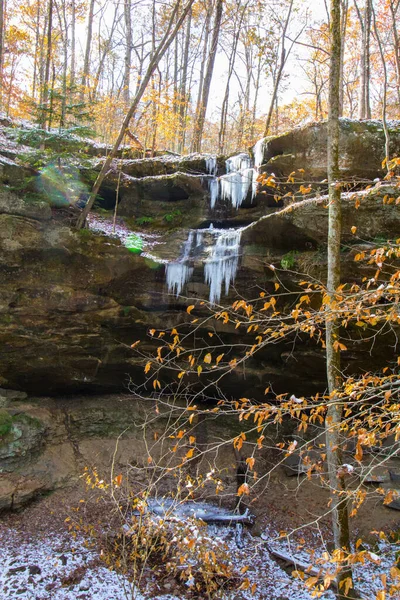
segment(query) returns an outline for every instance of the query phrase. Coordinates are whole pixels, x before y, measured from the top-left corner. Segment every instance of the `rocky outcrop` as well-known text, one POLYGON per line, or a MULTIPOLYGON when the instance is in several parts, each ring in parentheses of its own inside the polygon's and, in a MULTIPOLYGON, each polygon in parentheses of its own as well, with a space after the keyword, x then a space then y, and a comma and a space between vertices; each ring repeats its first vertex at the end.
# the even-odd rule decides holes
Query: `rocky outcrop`
MULTIPOLYGON (((293 172, 297 179, 321 181, 327 178, 327 122, 319 122, 296 128, 283 135, 265 138, 263 142, 259 142, 258 149, 261 164, 265 165, 267 171, 273 171, 278 176, 286 178, 293 172)), ((340 122, 340 167, 341 177, 346 180, 372 180, 378 177, 382 177, 387 173, 381 163, 385 157, 385 139, 382 121, 359 121, 342 118, 340 122)), ((390 144, 390 156, 397 156, 400 152, 400 122, 392 120, 389 124, 390 144)), ((258 152, 256 147, 253 151, 258 152)))
MULTIPOLYGON (((160 467, 166 459, 172 467, 171 456, 165 457, 165 442, 154 443, 156 433, 161 434, 169 427, 170 411, 168 407, 161 407, 156 416, 154 401, 137 398, 131 394, 114 396, 86 397, 33 398, 23 400, 9 398, 6 407, 0 408, 0 511, 6 509, 16 509, 39 495, 77 482, 87 468, 89 474, 94 467, 108 481, 112 464, 116 473, 132 474, 131 485, 148 484, 148 459, 150 446, 153 465, 160 467)), ((236 465, 232 445, 227 443, 223 452, 212 450, 195 465, 199 473, 207 474, 211 464, 222 473, 225 499, 236 494, 236 465)), ((201 425, 206 428, 206 436, 211 444, 213 440, 230 439, 232 422, 226 419, 217 422, 211 414, 201 425)), ((176 456, 176 461, 181 462, 185 447, 176 456)), ((158 483, 160 493, 167 492, 158 483)), ((192 467, 188 464, 188 473, 192 467)))

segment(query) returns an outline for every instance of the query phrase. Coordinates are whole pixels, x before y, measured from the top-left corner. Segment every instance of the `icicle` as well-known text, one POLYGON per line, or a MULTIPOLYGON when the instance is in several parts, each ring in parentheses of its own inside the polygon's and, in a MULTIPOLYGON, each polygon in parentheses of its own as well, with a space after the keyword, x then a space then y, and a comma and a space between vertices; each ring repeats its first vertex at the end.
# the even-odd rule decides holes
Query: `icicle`
POLYGON ((193 273, 193 268, 186 264, 182 262, 173 262, 167 264, 166 273, 166 281, 169 294, 172 293, 176 296, 180 295, 184 287, 191 277, 193 273))
POLYGON ((254 189, 253 185, 255 173, 253 168, 247 168, 241 172, 235 171, 228 174, 220 178, 221 192, 221 198, 230 201, 232 205, 235 209, 239 208, 248 195, 250 186, 252 186, 252 200, 254 189))
POLYGON ((211 304, 219 303, 223 285, 225 285, 225 294, 228 294, 230 285, 234 280, 237 272, 240 246, 241 230, 228 230, 219 234, 214 245, 211 249, 210 254, 210 258, 205 261, 205 281, 210 287, 210 292, 209 299, 211 304))
POLYGON ((264 151, 265 139, 263 138, 259 140, 256 143, 253 148, 254 158, 254 164, 256 168, 258 168, 263 164, 264 160, 264 151))
POLYGON ((217 160, 216 156, 211 156, 205 159, 206 165, 207 173, 211 175, 216 176, 217 174, 217 160))
POLYGON ((219 190, 219 184, 218 179, 214 178, 208 180, 208 183, 210 195, 210 206, 212 210, 214 208, 218 198, 219 190))
POLYGON ((203 231, 199 230, 197 230, 196 233, 196 248, 200 247, 202 245, 203 241, 203 231))
POLYGON ((251 198, 251 202, 253 202, 257 194, 258 184, 257 177, 258 179, 258 170, 253 168, 252 171, 253 171, 252 176, 252 184, 251 182, 252 189, 251 198))
MULTIPOLYGON (((183 246, 181 256, 179 260, 175 262, 168 263, 166 269, 166 281, 169 294, 172 293, 176 296, 179 296, 185 285, 189 280, 193 273, 193 268, 188 264, 192 251, 195 240, 194 231, 190 229, 188 237, 183 246)), ((196 246, 197 242, 197 236, 196 239, 196 246)))
POLYGON ((250 156, 246 153, 241 153, 237 155, 230 158, 226 160, 226 169, 228 174, 236 171, 240 171, 251 167, 251 160, 250 156))

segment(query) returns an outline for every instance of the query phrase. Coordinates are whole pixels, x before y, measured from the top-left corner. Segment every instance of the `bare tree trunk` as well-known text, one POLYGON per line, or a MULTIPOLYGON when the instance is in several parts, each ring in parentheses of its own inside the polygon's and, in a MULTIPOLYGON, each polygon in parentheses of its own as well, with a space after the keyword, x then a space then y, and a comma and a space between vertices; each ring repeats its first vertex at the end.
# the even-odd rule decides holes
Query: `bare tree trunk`
POLYGON ((129 105, 130 95, 130 79, 132 56, 132 33, 131 4, 131 0, 124 0, 124 16, 125 20, 126 40, 126 44, 124 62, 123 94, 123 98, 126 105, 129 105))
POLYGON ((182 79, 179 94, 180 98, 179 113, 179 127, 178 148, 178 152, 181 153, 184 151, 185 142, 186 124, 185 118, 187 111, 188 102, 187 93, 187 84, 188 66, 190 42, 192 11, 190 9, 186 23, 185 42, 182 69, 182 79))
POLYGON ((5 0, 0 0, 0 111, 2 107, 3 85, 3 75, 4 53, 4 28, 5 0))
MULTIPOLYGON (((204 41, 203 46, 202 59, 200 64, 199 85, 195 114, 195 125, 200 111, 201 104, 204 80, 204 74, 206 63, 209 36, 210 34, 210 26, 212 14, 212 0, 209 0, 206 15, 204 30, 204 41)), ((191 150, 193 151, 193 140, 192 138, 191 150)))
POLYGON ((267 117, 266 122, 264 133, 264 137, 267 137, 269 132, 270 127, 279 87, 283 73, 283 72, 288 56, 285 45, 286 34, 290 21, 293 5, 294 0, 291 0, 286 18, 284 24, 281 37, 281 50, 280 61, 275 78, 273 92, 271 100, 267 117))
POLYGON ((75 83, 76 59, 76 7, 75 0, 71 0, 71 56, 70 79, 70 89, 73 90, 75 83))
POLYGON ((210 52, 208 58, 206 71, 203 85, 201 101, 198 114, 196 116, 194 127, 192 146, 192 152, 200 152, 204 127, 205 119, 208 103, 210 89, 218 43, 223 10, 223 0, 217 0, 215 16, 210 52))
POLYGON ((400 0, 394 0, 396 1, 390 0, 390 10, 392 21, 392 31, 394 42, 394 53, 396 69, 396 83, 398 102, 400 107, 400 39, 398 29, 398 18, 397 14, 399 10, 400 6, 400 0))
POLYGON ((49 91, 50 71, 51 58, 52 50, 52 28, 53 6, 53 0, 49 0, 48 7, 47 27, 46 46, 47 52, 46 56, 44 78, 43 83, 43 87, 42 106, 41 106, 39 123, 42 128, 45 128, 48 116, 47 114, 48 110, 49 91))
POLYGON ((257 74, 255 80, 255 91, 253 103, 252 116, 250 135, 251 140, 254 141, 254 135, 257 107, 258 99, 260 84, 262 57, 260 53, 258 60, 257 67, 257 74))
POLYGON ((66 121, 67 91, 67 81, 68 59, 68 24, 66 10, 66 4, 64 1, 61 6, 56 2, 56 7, 60 31, 61 40, 63 45, 62 80, 61 108, 60 112, 59 129, 65 127, 66 121))
POLYGON ((195 0, 188 0, 187 4, 185 5, 179 18, 174 26, 175 19, 180 6, 180 0, 176 1, 166 28, 166 31, 149 63, 148 67, 130 107, 125 117, 116 140, 112 149, 105 161, 92 189, 89 199, 77 222, 76 229, 80 229, 85 226, 86 219, 92 207, 104 179, 108 172, 114 158, 123 139, 130 122, 148 85, 151 78, 160 61, 175 38, 194 1, 195 0))
POLYGON ((246 123, 249 115, 250 97, 251 84, 252 74, 252 56, 251 47, 246 44, 245 49, 246 72, 247 74, 246 79, 245 92, 244 90, 242 109, 240 115, 238 127, 237 146, 240 149, 243 145, 243 139, 245 131, 246 123))
POLYGON ((388 127, 387 122, 387 97, 388 81, 388 77, 385 53, 382 41, 377 26, 375 9, 372 7, 373 23, 374 31, 378 46, 382 64, 383 70, 383 89, 382 112, 382 120, 385 137, 385 164, 388 171, 390 170, 389 166, 390 156, 390 139, 388 127))
MULTIPOLYGON (((32 96, 34 100, 36 96, 37 85, 38 69, 38 65, 39 59, 38 59, 40 44, 40 5, 38 2, 37 7, 35 29, 35 39, 34 62, 33 78, 32 87, 32 96)), ((0 0, 1 3, 4 0, 0 0)))
POLYGON ((362 14, 356 0, 354 0, 354 3, 360 23, 362 35, 360 57, 360 73, 359 96, 359 119, 367 119, 371 118, 370 96, 370 48, 371 14, 371 0, 365 0, 364 14, 362 14))
POLYGON ((85 97, 86 85, 87 87, 90 74, 90 57, 92 40, 93 30, 93 26, 94 8, 95 0, 90 0, 88 19, 88 23, 87 32, 85 52, 84 63, 81 84, 81 102, 83 102, 85 97))
POLYGON ((221 111, 219 134, 219 152, 224 153, 227 120, 229 101, 230 87, 230 83, 233 72, 235 62, 236 54, 240 31, 238 30, 234 36, 233 45, 232 44, 229 60, 228 74, 226 83, 224 96, 222 104, 221 111))
MULTIPOLYGON (((328 131, 328 148, 329 218, 328 243, 328 264, 327 293, 331 310, 326 319, 326 354, 328 387, 330 396, 326 420, 326 444, 331 498, 332 522, 335 548, 350 552, 349 520, 344 475, 341 475, 342 456, 340 440, 340 429, 342 418, 342 407, 337 392, 342 383, 340 363, 339 328, 339 321, 334 317, 333 308, 336 301, 336 291, 340 284, 341 211, 341 197, 339 163, 339 134, 341 37, 340 0, 331 0, 331 11, 330 20, 331 42, 328 131)), ((353 584, 351 568, 339 564, 337 578, 337 597, 341 600, 353 597, 353 584)))
POLYGON ((349 0, 342 0, 341 7, 342 12, 341 21, 341 52, 340 75, 340 106, 339 117, 343 116, 344 100, 344 62, 346 42, 347 24, 347 17, 349 0))

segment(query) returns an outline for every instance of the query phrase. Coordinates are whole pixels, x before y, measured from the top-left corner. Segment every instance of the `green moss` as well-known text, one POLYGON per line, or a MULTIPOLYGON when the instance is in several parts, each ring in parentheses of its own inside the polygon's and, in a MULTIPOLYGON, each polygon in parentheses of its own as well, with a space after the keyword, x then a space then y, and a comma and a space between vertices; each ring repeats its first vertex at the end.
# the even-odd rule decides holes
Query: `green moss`
POLYGON ((21 413, 12 417, 12 424, 26 425, 30 427, 30 428, 42 430, 43 428, 43 424, 38 418, 34 417, 31 416, 25 413, 21 413))
POLYGON ((0 409, 0 438, 5 437, 11 430, 13 422, 13 420, 11 416, 8 412, 8 411, 4 409, 0 409))

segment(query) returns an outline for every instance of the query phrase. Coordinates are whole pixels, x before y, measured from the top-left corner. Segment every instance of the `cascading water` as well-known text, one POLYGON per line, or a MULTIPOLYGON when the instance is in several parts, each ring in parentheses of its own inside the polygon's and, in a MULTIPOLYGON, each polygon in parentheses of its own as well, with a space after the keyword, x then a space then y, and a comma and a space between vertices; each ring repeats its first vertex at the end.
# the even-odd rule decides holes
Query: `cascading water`
POLYGON ((240 247, 241 229, 218 230, 211 227, 205 230, 190 230, 188 237, 183 247, 179 260, 168 264, 166 270, 166 280, 168 291, 176 296, 180 295, 184 287, 191 277, 194 269, 193 265, 196 259, 204 264, 204 278, 210 289, 209 299, 212 304, 219 303, 223 290, 228 295, 230 284, 234 281, 238 267, 240 247))

